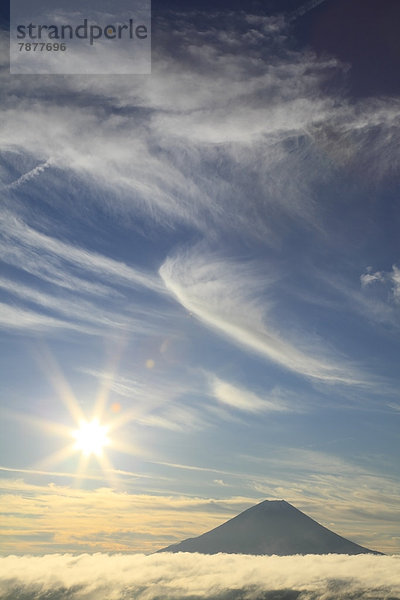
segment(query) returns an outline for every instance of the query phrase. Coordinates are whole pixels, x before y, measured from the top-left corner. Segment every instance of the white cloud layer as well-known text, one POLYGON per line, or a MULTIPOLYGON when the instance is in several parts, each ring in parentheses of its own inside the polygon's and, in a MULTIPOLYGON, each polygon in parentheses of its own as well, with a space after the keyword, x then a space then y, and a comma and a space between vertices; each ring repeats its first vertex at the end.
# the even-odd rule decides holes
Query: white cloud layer
POLYGON ((343 555, 270 557, 260 557, 220 554, 212 556, 182 553, 178 554, 142 555, 48 555, 41 557, 11 556, 0 559, 0 600, 65 600, 126 600, 131 597, 137 600, 181 599, 262 600, 337 600, 345 598, 355 600, 369 599, 380 600, 400 597, 400 556, 343 555))

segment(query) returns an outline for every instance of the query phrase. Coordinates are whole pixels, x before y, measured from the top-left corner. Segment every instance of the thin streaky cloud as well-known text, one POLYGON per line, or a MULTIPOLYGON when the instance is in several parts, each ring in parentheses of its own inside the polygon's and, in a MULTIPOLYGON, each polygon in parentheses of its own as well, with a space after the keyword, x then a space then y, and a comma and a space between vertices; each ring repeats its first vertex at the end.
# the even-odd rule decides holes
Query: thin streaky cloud
POLYGON ((169 467, 176 469, 196 471, 205 472, 215 473, 224 475, 241 476, 236 473, 212 468, 195 466, 191 465, 184 464, 174 463, 163 461, 152 460, 151 463, 169 467))
POLYGON ((18 241, 12 242, 6 241, 0 245, 0 257, 3 262, 18 268, 36 277, 41 280, 70 291, 104 297, 120 297, 120 293, 115 290, 110 286, 105 285, 99 282, 95 282, 76 276, 69 272, 57 257, 44 254, 32 248, 20 246, 18 241))
MULTIPOLYGON (((130 471, 115 468, 111 469, 105 469, 105 471, 96 475, 85 472, 79 474, 80 479, 94 480, 104 482, 104 472, 109 472, 114 475, 128 478, 141 479, 152 479, 166 481, 170 481, 172 478, 160 475, 151 475, 144 473, 130 471)), ((51 471, 32 468, 17 468, 0 466, 0 471, 11 473, 19 473, 27 475, 37 475, 51 477, 64 478, 74 480, 77 476, 76 472, 51 471)), ((0 487, 4 486, 0 483, 0 487)))
POLYGON ((23 239, 24 245, 43 250, 51 255, 54 255, 66 262, 78 267, 84 271, 93 273, 99 277, 118 282, 120 284, 139 286, 164 294, 164 289, 157 277, 130 267, 123 263, 94 252, 56 239, 43 233, 39 232, 26 224, 15 215, 3 214, 0 218, 6 239, 11 239, 20 243, 23 239))
POLYGON ((98 326, 98 332, 101 333, 105 327, 127 330, 133 330, 137 331, 144 330, 148 331, 151 326, 148 322, 146 325, 142 321, 132 315, 126 315, 101 308, 97 306, 93 303, 71 295, 69 298, 65 296, 47 294, 25 285, 0 277, 0 288, 1 288, 23 300, 31 302, 43 309, 58 313, 64 317, 68 317, 68 322, 87 323, 98 326))
POLYGON ((4 303, 0 303, 0 327, 5 330, 11 330, 30 332, 70 330, 91 335, 97 335, 98 331, 85 325, 62 320, 41 314, 30 310, 8 305, 4 303))
MULTIPOLYGON (((73 480, 77 477, 75 472, 69 472, 51 471, 32 468, 15 468, 0 466, 0 471, 12 473, 19 473, 29 475, 35 475, 55 477, 61 478, 65 478, 73 480)), ((91 480, 104 481, 104 475, 98 475, 98 476, 86 473, 82 474, 82 476, 85 479, 91 480)))
POLYGON ((291 13, 289 15, 289 21, 293 21, 309 12, 327 0, 310 0, 302 5, 291 13))

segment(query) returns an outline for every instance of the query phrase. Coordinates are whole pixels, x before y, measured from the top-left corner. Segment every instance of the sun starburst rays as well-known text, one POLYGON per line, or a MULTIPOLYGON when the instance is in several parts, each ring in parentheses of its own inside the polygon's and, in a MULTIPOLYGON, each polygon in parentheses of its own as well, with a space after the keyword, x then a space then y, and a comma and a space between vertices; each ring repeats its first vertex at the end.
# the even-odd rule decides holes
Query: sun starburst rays
POLYGON ((53 435, 66 438, 68 441, 65 446, 50 454, 34 465, 36 468, 47 469, 78 455, 78 461, 75 473, 71 473, 76 488, 88 474, 89 467, 95 460, 100 467, 102 475, 109 485, 114 488, 118 487, 115 470, 106 450, 113 450, 134 455, 140 454, 140 449, 132 444, 122 440, 120 436, 112 436, 114 432, 133 419, 133 413, 121 420, 121 415, 115 415, 109 421, 105 418, 110 392, 124 344, 120 342, 107 371, 100 384, 94 403, 94 410, 92 416, 88 418, 74 394, 68 382, 55 358, 45 346, 41 347, 36 356, 38 363, 53 387, 56 393, 66 408, 75 425, 69 427, 63 424, 32 416, 14 414, 14 418, 38 427, 53 435))
MULTIPOLYGON (((50 468, 59 463, 63 462, 75 454, 76 452, 75 443, 71 443, 66 446, 47 456, 39 462, 35 464, 35 468, 43 470, 50 468)), ((69 434, 71 431, 69 429, 69 434)))

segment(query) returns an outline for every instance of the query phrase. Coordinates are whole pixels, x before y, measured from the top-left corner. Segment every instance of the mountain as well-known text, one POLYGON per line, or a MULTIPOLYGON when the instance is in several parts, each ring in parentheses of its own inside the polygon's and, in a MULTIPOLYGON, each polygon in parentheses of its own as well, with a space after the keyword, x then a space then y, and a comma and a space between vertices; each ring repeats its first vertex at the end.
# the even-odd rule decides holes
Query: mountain
POLYGON ((232 553, 259 555, 330 554, 361 554, 366 553, 381 554, 363 547, 344 538, 327 529, 285 501, 280 501, 264 501, 248 509, 214 529, 194 538, 190 538, 162 549, 157 552, 196 552, 204 554, 232 553))

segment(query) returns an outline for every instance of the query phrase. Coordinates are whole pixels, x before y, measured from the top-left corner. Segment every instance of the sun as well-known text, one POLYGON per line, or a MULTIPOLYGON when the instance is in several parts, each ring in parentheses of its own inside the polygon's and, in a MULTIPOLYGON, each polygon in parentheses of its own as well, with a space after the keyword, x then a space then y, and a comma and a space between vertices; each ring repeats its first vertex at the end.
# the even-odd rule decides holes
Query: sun
POLYGON ((109 449, 114 453, 121 452, 137 457, 142 451, 135 444, 125 441, 123 434, 115 437, 115 432, 136 418, 137 410, 123 412, 120 403, 115 400, 112 404, 109 397, 120 352, 116 353, 100 387, 90 416, 86 414, 73 392, 59 365, 58 365, 52 353, 43 345, 39 354, 39 361, 46 375, 53 385, 57 394, 69 412, 73 425, 68 425, 24 415, 15 415, 20 419, 42 428, 48 433, 68 439, 68 443, 43 459, 35 465, 37 469, 44 472, 55 464, 68 460, 79 453, 76 472, 71 474, 75 479, 75 484, 78 488, 83 479, 105 479, 111 488, 116 489, 119 485, 117 476, 122 473, 114 469, 112 462, 107 454, 109 449), (94 466, 95 461, 100 465, 101 473, 94 466), (114 414, 111 419, 107 409, 114 414))
POLYGON ((81 450, 85 456, 95 455, 96 456, 101 456, 104 447, 110 444, 110 442, 107 436, 109 427, 100 425, 99 420, 95 418, 90 422, 82 420, 79 425, 79 428, 73 432, 73 436, 76 440, 76 449, 81 450))

